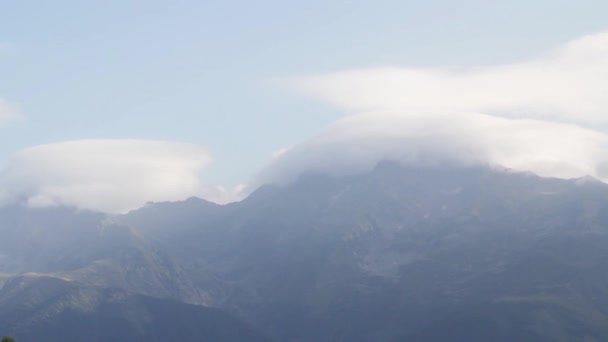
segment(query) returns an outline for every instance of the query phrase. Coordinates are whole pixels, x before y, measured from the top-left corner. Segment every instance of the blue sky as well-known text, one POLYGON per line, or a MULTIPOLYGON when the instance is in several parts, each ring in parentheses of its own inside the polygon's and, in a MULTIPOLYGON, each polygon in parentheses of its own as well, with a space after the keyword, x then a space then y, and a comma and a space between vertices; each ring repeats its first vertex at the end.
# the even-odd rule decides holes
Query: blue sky
POLYGON ((18 151, 34 145, 81 139, 121 138, 151 139, 187 142, 205 146, 213 156, 213 165, 204 171, 206 182, 231 186, 241 183, 266 162, 274 151, 303 141, 340 116, 339 110, 295 94, 285 84, 289 78, 334 71, 380 66, 478 66, 517 62, 533 57, 575 38, 607 29, 608 2, 600 0, 474 1, 281 1, 37 1, 22 0, 3 3, 0 9, 0 98, 19 106, 24 115, 24 119, 0 127, 0 166, 18 151))

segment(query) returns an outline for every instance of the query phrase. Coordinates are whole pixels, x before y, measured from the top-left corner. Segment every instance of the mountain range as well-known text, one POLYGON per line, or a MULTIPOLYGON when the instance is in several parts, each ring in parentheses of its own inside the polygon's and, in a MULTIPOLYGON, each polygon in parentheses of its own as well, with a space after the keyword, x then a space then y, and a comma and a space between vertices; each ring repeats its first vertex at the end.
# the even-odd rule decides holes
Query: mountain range
POLYGON ((449 165, 415 166, 384 161, 368 172, 347 176, 332 176, 316 173, 302 174, 296 181, 282 185, 264 185, 241 202, 219 205, 194 197, 181 202, 152 203, 124 215, 112 215, 65 207, 33 208, 17 204, 0 208, 0 335, 12 335, 19 341, 224 341, 603 341, 608 339, 608 185, 592 178, 558 179, 487 167, 465 167, 449 165))

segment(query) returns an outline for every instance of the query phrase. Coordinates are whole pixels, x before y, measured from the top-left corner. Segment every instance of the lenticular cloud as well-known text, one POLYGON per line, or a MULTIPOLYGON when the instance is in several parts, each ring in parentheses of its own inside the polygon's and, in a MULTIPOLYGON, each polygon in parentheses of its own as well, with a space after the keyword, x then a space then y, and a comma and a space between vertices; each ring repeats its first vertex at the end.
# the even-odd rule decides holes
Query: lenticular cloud
POLYGON ((204 196, 215 190, 204 186, 200 179, 200 172, 210 161, 210 156, 204 149, 196 145, 161 141, 131 140, 82 140, 36 146, 19 152, 0 174, 0 203, 17 200, 24 201, 31 206, 43 206, 64 205, 107 212, 124 212, 141 206, 149 201, 181 200, 191 196, 204 196))
POLYGON ((605 94, 608 87, 608 33, 600 33, 573 41, 542 57, 521 63, 497 66, 461 69, 435 68, 419 69, 391 67, 351 70, 302 78, 294 82, 296 89, 330 103, 354 112, 401 109, 404 115, 423 112, 438 115, 461 111, 470 111, 505 117, 543 119, 583 124, 608 123, 608 98, 605 94))
POLYGON ((608 122, 608 98, 605 94, 608 87, 608 32, 578 39, 540 58, 517 64, 459 70, 438 68, 420 69, 390 67, 346 71, 301 78, 293 83, 299 91, 349 111, 351 115, 335 122, 310 140, 295 146, 271 162, 259 175, 258 183, 272 181, 283 182, 291 180, 303 172, 314 171, 342 174, 367 170, 383 159, 419 164, 455 163, 460 164, 481 164, 532 172, 548 177, 571 178, 589 175, 608 181, 608 137, 603 129, 608 122))
POLYGON ((338 175, 365 172, 382 160, 395 160, 406 164, 429 165, 449 164, 456 165, 478 165, 497 166, 522 171, 530 171, 546 177, 573 178, 590 175, 601 178, 607 176, 602 173, 608 163, 608 135, 571 124, 555 123, 531 119, 507 119, 476 113, 453 113, 448 120, 438 117, 403 115, 398 112, 373 112, 350 116, 335 122, 314 138, 291 149, 276 159, 261 173, 259 182, 287 182, 296 178, 303 172, 318 172, 338 175))

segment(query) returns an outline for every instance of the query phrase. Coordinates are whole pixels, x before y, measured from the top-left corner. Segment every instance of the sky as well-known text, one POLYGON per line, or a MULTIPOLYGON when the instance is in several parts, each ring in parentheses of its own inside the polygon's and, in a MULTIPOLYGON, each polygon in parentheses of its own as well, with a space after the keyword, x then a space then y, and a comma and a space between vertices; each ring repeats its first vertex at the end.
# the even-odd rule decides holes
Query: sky
POLYGON ((412 133, 393 132, 398 144, 377 139, 395 127, 417 127, 433 137, 433 145, 415 140, 416 154, 438 155, 438 142, 454 142, 454 136, 477 137, 468 143, 458 138, 458 155, 476 155, 505 166, 565 177, 587 173, 602 177, 597 161, 603 143, 605 105, 599 93, 607 78, 601 56, 608 56, 595 48, 607 45, 600 33, 607 31, 608 2, 600 0, 470 1, 255 1, 23 1, 2 3, 0 14, 0 171, 0 201, 25 195, 31 205, 66 204, 107 211, 123 211, 148 200, 177 200, 192 194, 226 202, 225 189, 239 189, 278 179, 290 179, 306 165, 335 164, 335 155, 355 155, 335 146, 356 146, 359 153, 341 168, 352 168, 353 159, 362 165, 361 150, 377 159, 388 156, 410 160, 413 156, 396 147, 412 141, 412 133), (131 197, 120 191, 129 185, 148 190, 131 197), (595 34, 592 43, 575 45, 570 54, 567 44, 595 34), (581 137, 567 149, 559 141, 564 135, 581 137), (499 139, 487 132, 514 132, 499 139), (470 149, 481 142, 493 148, 486 150, 470 149), (360 124, 377 130, 361 134, 360 124), (536 92, 562 84, 557 91, 536 92), (332 145, 320 144, 330 138, 332 145), (588 72, 583 66, 596 67, 588 72))

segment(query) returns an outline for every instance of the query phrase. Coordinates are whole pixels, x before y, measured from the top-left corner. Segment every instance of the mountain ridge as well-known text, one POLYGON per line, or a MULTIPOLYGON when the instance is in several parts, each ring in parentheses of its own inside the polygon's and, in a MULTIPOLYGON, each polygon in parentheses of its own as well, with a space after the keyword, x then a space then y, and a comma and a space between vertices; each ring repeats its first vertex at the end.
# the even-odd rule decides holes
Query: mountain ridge
MULTIPOLYGON (((608 334, 608 314, 603 303, 608 304, 608 278, 601 269, 608 264, 608 185, 585 178, 566 180, 485 167, 410 166, 384 161, 367 173, 340 177, 307 173, 291 184, 264 186, 243 201, 220 206, 194 197, 182 202, 155 203, 123 215, 91 215, 62 210, 56 222, 32 209, 32 216, 25 209, 23 219, 3 220, 23 224, 24 229, 8 229, 14 233, 40 232, 44 225, 75 234, 72 243, 60 248, 49 249, 51 264, 36 260, 38 267, 87 287, 106 288, 217 308, 252 326, 274 340, 289 341, 441 340, 447 336, 462 340, 513 339, 536 340, 575 339, 582 330, 586 339, 599 341, 608 334), (75 253, 81 257, 72 266, 57 270, 53 260, 70 260, 75 253), (476 320, 486 326, 472 329, 476 320)), ((29 260, 27 250, 15 250, 17 260, 29 260)), ((33 235, 33 246, 48 242, 33 235)))

